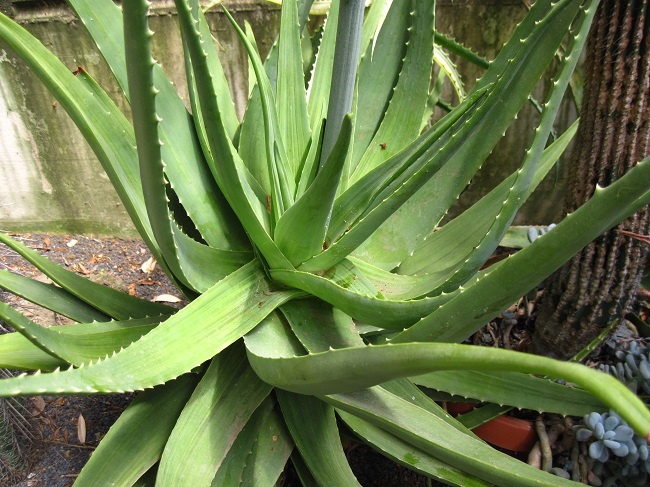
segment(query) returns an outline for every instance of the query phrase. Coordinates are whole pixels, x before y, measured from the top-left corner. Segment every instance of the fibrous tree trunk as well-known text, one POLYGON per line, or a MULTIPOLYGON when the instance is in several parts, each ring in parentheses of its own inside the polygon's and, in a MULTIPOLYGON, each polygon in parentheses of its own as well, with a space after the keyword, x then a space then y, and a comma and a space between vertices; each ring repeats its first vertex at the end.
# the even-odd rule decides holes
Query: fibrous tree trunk
MULTIPOLYGON (((574 150, 565 206, 566 214, 574 211, 590 198, 597 186, 608 186, 650 152, 650 0, 602 0, 588 39, 582 112, 574 150)), ((649 211, 646 207, 591 244, 547 280, 543 302, 539 311, 532 345, 534 352, 559 357, 568 357, 584 347, 614 319, 628 312, 638 288, 649 246, 636 236, 648 235, 649 211)))

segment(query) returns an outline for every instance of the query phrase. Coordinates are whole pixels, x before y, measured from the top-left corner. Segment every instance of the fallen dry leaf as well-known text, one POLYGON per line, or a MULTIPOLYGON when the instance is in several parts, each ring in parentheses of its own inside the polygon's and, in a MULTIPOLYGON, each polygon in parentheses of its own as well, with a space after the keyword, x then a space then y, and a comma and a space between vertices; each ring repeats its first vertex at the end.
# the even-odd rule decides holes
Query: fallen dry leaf
POLYGON ((175 296, 168 294, 163 294, 153 298, 154 303, 155 302, 162 302, 177 303, 181 301, 181 299, 175 296))
POLYGON ((85 444, 86 440, 86 423, 84 418, 82 414, 79 414, 78 420, 77 423, 77 433, 79 441, 81 444, 85 444))
POLYGON ((71 248, 75 246, 78 242, 78 240, 74 239, 72 239, 66 243, 67 247, 71 248))
POLYGON ((156 266, 156 261, 154 257, 151 257, 141 265, 141 270, 146 274, 153 272, 156 266))
POLYGON ((49 237, 45 237, 43 241, 45 247, 50 247, 51 242, 49 237))
POLYGON ((30 399, 35 409, 34 414, 35 415, 41 414, 44 411, 46 404, 44 400, 41 396, 37 396, 30 399))

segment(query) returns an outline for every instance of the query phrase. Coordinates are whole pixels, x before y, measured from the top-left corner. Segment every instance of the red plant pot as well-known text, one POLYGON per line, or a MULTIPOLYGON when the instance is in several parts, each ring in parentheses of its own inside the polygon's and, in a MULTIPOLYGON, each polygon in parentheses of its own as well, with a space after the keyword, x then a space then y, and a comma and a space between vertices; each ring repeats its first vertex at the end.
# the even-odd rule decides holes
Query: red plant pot
POLYGON ((516 418, 509 416, 500 416, 472 430, 475 434, 489 443, 502 449, 514 452, 529 452, 532 448, 538 439, 533 422, 516 418))
MULTIPOLYGON (((532 421, 520 419, 504 415, 491 420, 484 424, 471 430, 482 439, 501 450, 514 456, 521 457, 521 453, 528 454, 538 439, 533 422, 532 421)), ((453 416, 467 413, 476 407, 478 403, 468 402, 447 402, 445 405, 446 410, 453 416)))

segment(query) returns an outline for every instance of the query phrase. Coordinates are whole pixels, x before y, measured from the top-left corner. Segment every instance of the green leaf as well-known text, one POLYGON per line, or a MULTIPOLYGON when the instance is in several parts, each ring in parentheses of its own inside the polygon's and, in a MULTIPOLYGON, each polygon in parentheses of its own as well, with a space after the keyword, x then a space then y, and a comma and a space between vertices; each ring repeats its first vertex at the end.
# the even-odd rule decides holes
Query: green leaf
POLYGON ((302 458, 316 481, 321 485, 360 486, 347 461, 341 443, 333 407, 314 397, 277 390, 276 395, 281 406, 283 415, 296 446, 302 458))
POLYGON ((253 413, 271 391, 271 386, 260 381, 248 364, 242 344, 234 344, 213 358, 209 367, 184 408, 166 444, 158 471, 157 484, 163 486, 193 485, 198 487, 210 485, 219 467, 236 438, 253 413))
POLYGON ((308 114, 312 132, 313 134, 315 125, 319 123, 319 118, 322 113, 327 113, 332 76, 332 70, 334 55, 336 44, 336 36, 338 24, 338 16, 340 0, 332 0, 325 27, 323 31, 323 37, 320 43, 308 89, 308 114))
MULTIPOLYGON (((421 118, 428 100, 434 54, 433 42, 434 30, 434 2, 417 2, 409 2, 410 21, 406 52, 397 83, 390 96, 390 101, 386 109, 381 111, 383 116, 377 130, 355 169, 350 182, 358 181, 362 176, 405 147, 419 136, 421 118)), ((378 61, 383 64, 383 59, 379 57, 378 61)), ((360 90, 366 88, 360 86, 360 90)))
POLYGON ((278 119, 278 114, 271 86, 256 48, 252 44, 224 6, 224 11, 240 38, 246 49, 253 66, 261 96, 262 112, 264 121, 266 156, 271 183, 270 205, 271 213, 271 231, 282 214, 292 205, 295 192, 295 173, 300 165, 300 160, 294 162, 288 160, 283 141, 281 128, 278 119))
POLYGON ((524 104, 550 62, 579 10, 582 1, 576 0, 563 0, 553 3, 549 0, 543 0, 535 3, 525 19, 491 65, 489 70, 475 87, 472 93, 488 87, 489 95, 481 101, 475 117, 453 141, 444 148, 456 147, 452 155, 434 155, 434 159, 449 157, 438 173, 425 184, 383 224, 353 255, 387 270, 392 269, 411 253, 424 238, 429 235, 474 175, 524 104))
POLYGON ((157 385, 173 379, 189 371, 217 354, 249 331, 278 306, 301 294, 296 291, 281 291, 270 286, 259 263, 252 262, 222 280, 205 293, 129 347, 107 359, 85 366, 63 372, 25 376, 0 381, 0 396, 39 394, 47 392, 56 393, 77 393, 118 392, 139 390, 157 385))
MULTIPOLYGON (((165 76, 160 66, 156 64, 154 70, 155 87, 159 90, 157 108, 162 119, 160 123, 163 159, 166 163, 166 175, 188 213, 209 245, 224 249, 243 250, 249 247, 248 241, 215 183, 206 164, 195 132, 193 120, 171 82, 165 76), (188 165, 187 160, 195 161, 188 165)), ((121 10, 110 0, 70 0, 70 4, 83 22, 106 60, 128 99, 129 95, 126 68, 122 14, 121 10)), ((221 105, 224 121, 231 130, 230 124, 236 123, 232 101, 222 100, 221 105)), ((213 79, 220 93, 224 93, 225 79, 220 78, 212 53, 208 52, 209 63, 215 70, 213 79)))
POLYGON ((20 370, 43 370, 50 371, 67 365, 66 361, 54 357, 31 342, 19 333, 15 332, 0 335, 0 368, 20 370))
POLYGON ((481 480, 443 462, 426 452, 365 420, 341 410, 336 410, 338 414, 348 427, 366 443, 370 445, 385 456, 406 467, 428 476, 444 481, 448 485, 463 487, 487 487, 492 485, 481 480))
POLYGON ((494 269, 490 270, 439 309, 393 339, 393 343, 438 341, 453 342, 462 341, 541 282, 590 242, 641 207, 650 203, 650 191, 646 182, 650 180, 650 158, 646 158, 607 188, 598 187, 590 200, 566 218, 552 230, 551 238, 539 237, 533 244, 504 260, 494 269))
POLYGON ((20 242, 15 241, 0 231, 0 241, 22 256, 62 288, 107 315, 117 319, 124 320, 132 318, 143 318, 148 316, 169 315, 175 312, 174 308, 140 299, 88 280, 55 264, 20 242))
POLYGON ((106 321, 110 319, 107 315, 61 288, 53 284, 46 284, 35 280, 3 269, 0 273, 0 287, 14 294, 45 308, 79 322, 106 321))
POLYGON ((219 105, 209 72, 206 57, 202 47, 202 38, 186 0, 176 0, 177 9, 184 38, 192 59, 199 98, 204 117, 213 122, 206 126, 206 133, 213 158, 208 161, 216 180, 238 218, 257 247, 270 265, 287 268, 291 267, 270 238, 271 224, 267 209, 267 201, 262 202, 249 182, 247 172, 231 141, 221 121, 219 105), (219 159, 218 165, 215 158, 219 159))
MULTIPOLYGON (((327 250, 309 260, 301 266, 302 270, 316 271, 329 268, 347 256, 376 231, 377 227, 399 208, 420 187, 436 174, 448 161, 471 133, 476 120, 481 118, 481 108, 489 96, 486 89, 474 93, 456 110, 443 119, 404 150, 383 163, 347 189, 336 201, 327 237, 332 243, 327 250)), ((406 245, 398 235, 394 235, 401 245, 406 245)), ((364 260, 374 264, 375 256, 364 260)))
POLYGON ((355 267, 350 261, 346 260, 327 270, 322 276, 300 271, 270 270, 271 277, 278 282, 294 288, 300 289, 329 303, 362 322, 392 329, 396 329, 411 325, 448 301, 459 291, 447 294, 443 293, 435 297, 412 300, 389 300, 373 287, 371 282, 365 278, 360 270, 355 267))
POLYGON ((529 486, 565 486, 576 485, 571 482, 539 470, 492 448, 481 440, 460 433, 442 419, 379 387, 375 387, 357 392, 327 396, 322 398, 337 408, 369 422, 381 428, 442 461, 460 470, 494 485, 518 487, 529 486))
POLYGON ((326 243, 325 239, 337 190, 350 143, 352 127, 350 117, 346 116, 343 122, 338 140, 325 163, 316 176, 313 183, 299 199, 282 216, 278 222, 275 233, 275 241, 279 249, 288 258, 292 265, 297 266, 322 251, 326 243), (297 239, 298 234, 303 237, 297 239))
POLYGON ((302 54, 297 1, 283 2, 281 16, 278 57, 278 73, 276 93, 276 108, 278 116, 278 122, 279 134, 286 148, 288 176, 297 181, 300 166, 308 146, 310 135, 309 122, 307 112, 307 104, 302 67, 302 54))
POLYGON ((436 343, 404 343, 347 348, 291 357, 287 355, 288 350, 279 352, 269 347, 263 348, 258 341, 258 347, 247 346, 249 359, 253 368, 264 381, 283 389, 302 394, 328 394, 355 391, 401 377, 414 376, 434 371, 443 370, 509 371, 535 374, 565 379, 585 389, 609 407, 616 410, 642 436, 650 435, 650 412, 640 399, 615 378, 576 363, 567 363, 539 356, 500 349, 467 345, 436 343), (352 367, 363 362, 364 367, 352 367))
POLYGON ((505 404, 522 409, 527 409, 580 417, 593 411, 605 410, 606 406, 584 390, 560 384, 549 380, 515 372, 459 371, 440 371, 412 377, 415 384, 481 402, 491 402, 499 404, 505 404))
POLYGON ((123 7, 126 58, 129 92, 140 171, 140 176, 149 222, 165 263, 171 270, 173 274, 187 286, 191 286, 184 276, 179 264, 170 221, 161 151, 162 143, 159 136, 158 127, 160 118, 156 109, 156 98, 157 90, 154 86, 153 67, 155 63, 152 56, 150 43, 153 33, 148 27, 149 2, 145 0, 127 2, 123 7))
POLYGON ((276 402, 273 396, 267 396, 251 417, 237 437, 212 481, 212 487, 219 487, 229 485, 239 485, 243 487, 256 487, 262 485, 273 485, 284 469, 294 446, 276 402))
MULTIPOLYGON (((392 4, 381 24, 379 33, 372 32, 373 39, 368 38, 366 43, 362 34, 362 48, 364 53, 360 60, 358 75, 358 91, 357 108, 355 114, 355 135, 351 167, 355 168, 368 147, 380 124, 385 114, 394 88, 397 81, 406 48, 407 36, 407 29, 409 25, 409 14, 412 9, 412 1, 399 1, 392 4)), ((365 20, 363 34, 369 35, 368 20, 365 20)), ((374 11, 376 16, 379 10, 374 1, 369 16, 374 11)))
POLYGON ((128 486, 132 485, 158 461, 168 438, 177 419, 196 384, 198 377, 193 374, 188 374, 164 385, 142 393, 130 404, 100 443, 78 476, 74 485, 78 487, 128 486))
MULTIPOLYGON (((500 216, 505 202, 510 197, 510 192, 518 177, 519 169, 471 207, 425 239, 411 255, 406 258, 394 271, 403 275, 416 275, 439 274, 439 285, 445 283, 460 270, 479 245, 484 245, 491 228, 500 216)), ((560 138, 545 150, 527 191, 520 196, 523 201, 528 197, 555 164, 575 135, 578 123, 576 121, 560 138)), ((500 232, 489 243, 490 253, 501 243, 500 232)), ((471 268, 476 272, 478 267, 475 263, 471 268)), ((465 275, 472 273, 466 271, 465 275)))
MULTIPOLYGON (((68 340, 87 346, 92 355, 87 358, 105 357, 124 346, 129 345, 133 339, 129 340, 129 333, 119 333, 122 329, 130 327, 138 327, 160 321, 162 318, 146 318, 123 321, 116 321, 72 324, 48 327, 50 331, 68 335, 64 342, 68 340), (115 336, 123 336, 124 340, 113 340, 109 337, 111 332, 118 332, 115 336), (100 348, 103 343, 108 348, 100 348), (81 338, 75 338, 78 334, 81 338)), ((0 334, 0 367, 23 370, 41 370, 50 371, 68 365, 67 361, 54 357, 19 333, 0 334)), ((137 332, 131 336, 136 338, 137 332)))
POLYGON ((47 353, 69 364, 79 365, 103 358, 118 351, 124 347, 127 347, 157 326, 166 316, 143 319, 129 326, 102 333, 82 334, 76 334, 72 335, 58 331, 52 327, 43 327, 25 317, 5 303, 0 302, 0 317, 26 338, 47 353))

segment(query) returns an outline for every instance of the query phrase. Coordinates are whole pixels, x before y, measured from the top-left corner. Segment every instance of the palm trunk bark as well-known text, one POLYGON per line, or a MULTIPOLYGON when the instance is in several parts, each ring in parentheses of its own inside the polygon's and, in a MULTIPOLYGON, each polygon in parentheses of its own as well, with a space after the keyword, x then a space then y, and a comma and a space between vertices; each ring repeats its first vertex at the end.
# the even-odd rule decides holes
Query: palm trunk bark
MULTIPOLYGON (((565 212, 570 213, 582 205, 594 193, 596 186, 608 186, 650 152, 650 0, 602 0, 588 39, 584 94, 581 118, 572 160, 573 168, 565 202, 565 212)), ((647 207, 594 242, 547 280, 543 302, 538 313, 532 347, 536 353, 566 358, 581 349, 601 332, 613 319, 626 313, 634 301, 650 246, 630 234, 647 235, 649 227, 649 212, 647 207)))

